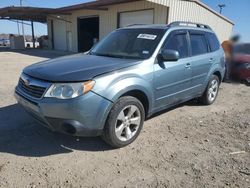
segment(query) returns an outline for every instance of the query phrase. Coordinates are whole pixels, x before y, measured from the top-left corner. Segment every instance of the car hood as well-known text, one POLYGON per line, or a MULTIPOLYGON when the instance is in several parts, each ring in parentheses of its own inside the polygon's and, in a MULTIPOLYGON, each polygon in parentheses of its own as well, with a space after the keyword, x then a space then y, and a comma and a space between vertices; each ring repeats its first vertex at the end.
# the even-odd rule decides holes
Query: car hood
POLYGON ((55 82, 64 82, 83 81, 90 80, 99 75, 117 70, 131 66, 141 63, 141 61, 139 60, 122 59, 99 56, 80 54, 75 54, 77 55, 66 56, 42 62, 26 67, 23 71, 23 73, 35 78, 48 81, 55 82))
POLYGON ((244 54, 238 54, 236 55, 235 55, 233 59, 235 61, 233 62, 242 63, 250 63, 250 55, 244 54))

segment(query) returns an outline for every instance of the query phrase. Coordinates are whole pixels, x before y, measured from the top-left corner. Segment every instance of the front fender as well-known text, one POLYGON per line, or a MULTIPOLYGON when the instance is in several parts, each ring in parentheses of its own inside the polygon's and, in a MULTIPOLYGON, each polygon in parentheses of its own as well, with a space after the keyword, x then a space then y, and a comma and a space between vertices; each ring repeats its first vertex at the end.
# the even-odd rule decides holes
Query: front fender
POLYGON ((153 91, 152 87, 149 83, 142 79, 134 77, 130 78, 128 78, 120 81, 116 83, 110 88, 109 97, 112 101, 115 101, 121 96, 125 93, 130 92, 128 91, 138 90, 144 93, 147 97, 150 103, 152 103, 151 102, 153 98, 153 91))
POLYGON ((113 102, 117 101, 121 96, 130 91, 137 90, 141 91, 142 92, 147 96, 149 103, 149 112, 151 112, 153 105, 153 99, 154 97, 152 85, 149 81, 145 80, 137 75, 131 74, 132 75, 128 75, 121 77, 123 78, 112 79, 114 80, 110 81, 110 78, 103 78, 99 81, 97 81, 97 85, 95 87, 93 91, 94 92, 109 100, 113 102))

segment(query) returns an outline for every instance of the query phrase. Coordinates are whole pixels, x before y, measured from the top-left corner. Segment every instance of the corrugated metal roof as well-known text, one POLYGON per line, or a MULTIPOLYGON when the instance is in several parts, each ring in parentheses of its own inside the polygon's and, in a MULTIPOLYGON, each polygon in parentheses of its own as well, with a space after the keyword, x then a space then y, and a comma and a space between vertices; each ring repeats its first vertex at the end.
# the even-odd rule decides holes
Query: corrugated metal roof
MULTIPOLYGON (((85 3, 69 6, 64 7, 57 9, 60 12, 68 12, 76 10, 85 9, 89 9, 104 10, 106 9, 101 7, 112 5, 124 3, 126 3, 138 1, 143 1, 141 0, 98 0, 96 1, 85 3)), ((196 3, 206 9, 218 16, 225 20, 234 25, 234 22, 222 15, 217 12, 211 8, 210 7, 199 0, 183 0, 186 1, 190 1, 194 3, 196 3)))
POLYGON ((9 7, 1 8, 0 11, 0 19, 15 20, 33 21, 40 22, 44 23, 47 22, 47 16, 48 14, 52 14, 57 11, 56 10, 56 9, 47 8, 31 7, 16 7, 12 6, 14 7, 9 7))
POLYGON ((133 2, 138 1, 143 1, 141 0, 98 0, 96 1, 85 3, 69 6, 63 7, 56 10, 66 12, 70 11, 84 9, 97 9, 95 10, 104 9, 105 11, 105 8, 101 8, 101 7, 106 6, 118 4, 125 3, 133 2))
MULTIPOLYGON (((138 1, 144 1, 142 0, 99 0, 70 6, 54 9, 49 8, 29 7, 8 7, 0 9, 0 19, 10 19, 27 20, 31 20, 39 22, 46 22, 46 16, 50 14, 66 14, 72 11, 84 9, 103 10, 109 10, 104 6, 108 6, 117 4, 133 2, 138 1)), ((226 21, 234 25, 234 22, 220 14, 199 0, 182 0, 185 1, 189 1, 197 4, 208 10, 214 14, 220 17, 226 21)))

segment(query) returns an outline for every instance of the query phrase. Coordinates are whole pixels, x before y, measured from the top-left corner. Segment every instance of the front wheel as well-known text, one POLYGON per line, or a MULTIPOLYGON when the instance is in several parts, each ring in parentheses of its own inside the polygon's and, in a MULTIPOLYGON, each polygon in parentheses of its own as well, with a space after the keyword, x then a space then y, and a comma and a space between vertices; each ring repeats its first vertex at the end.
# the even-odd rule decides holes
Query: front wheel
POLYGON ((102 137, 104 141, 111 145, 112 147, 117 148, 123 147, 130 144, 131 143, 137 138, 143 126, 145 115, 144 107, 143 106, 139 100, 135 98, 130 96, 126 96, 121 98, 115 103, 110 112, 107 120, 106 123, 102 137))
POLYGON ((201 98, 201 102, 206 105, 210 105, 214 103, 217 97, 219 89, 220 82, 218 76, 214 75, 213 75, 210 80, 206 89, 206 90, 201 98))

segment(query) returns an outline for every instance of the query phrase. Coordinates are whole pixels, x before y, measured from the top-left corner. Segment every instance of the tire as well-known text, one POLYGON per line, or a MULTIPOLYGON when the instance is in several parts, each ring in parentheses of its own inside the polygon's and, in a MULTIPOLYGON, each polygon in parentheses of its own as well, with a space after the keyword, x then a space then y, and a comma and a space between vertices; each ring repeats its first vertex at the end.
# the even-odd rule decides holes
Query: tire
POLYGON ((207 87, 204 93, 203 92, 203 96, 200 98, 200 102, 205 105, 210 105, 214 103, 218 95, 219 88, 220 82, 219 78, 217 77, 219 76, 213 75, 210 79, 207 87))
POLYGON ((115 148, 119 148, 124 147, 130 144, 137 138, 140 133, 141 129, 142 129, 145 118, 145 111, 143 106, 139 100, 137 98, 129 96, 124 96, 126 97, 122 97, 115 103, 110 112, 105 125, 102 137, 103 140, 110 145, 115 148))

